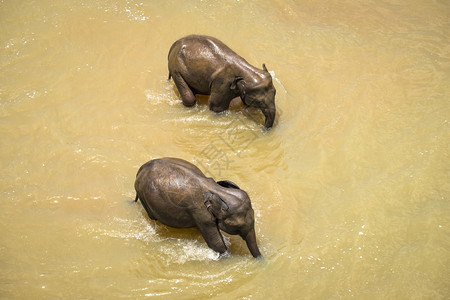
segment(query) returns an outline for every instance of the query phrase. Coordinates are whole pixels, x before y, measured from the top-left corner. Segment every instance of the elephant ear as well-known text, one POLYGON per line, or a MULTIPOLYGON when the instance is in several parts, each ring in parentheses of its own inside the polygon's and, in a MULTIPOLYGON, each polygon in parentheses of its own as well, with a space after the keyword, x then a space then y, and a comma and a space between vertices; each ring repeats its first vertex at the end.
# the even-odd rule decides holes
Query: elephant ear
POLYGON ((237 89, 239 90, 240 97, 242 101, 244 101, 245 95, 245 82, 241 76, 236 76, 238 77, 235 77, 231 85, 230 84, 230 89, 234 91, 237 89))
POLYGON ((223 219, 224 215, 225 215, 229 208, 227 204, 216 194, 210 192, 206 192, 204 204, 208 211, 217 219, 223 219))
POLYGON ((240 189, 240 187, 236 184, 234 182, 227 180, 223 180, 225 181, 218 181, 217 184, 221 185, 223 187, 227 188, 231 188, 240 189))

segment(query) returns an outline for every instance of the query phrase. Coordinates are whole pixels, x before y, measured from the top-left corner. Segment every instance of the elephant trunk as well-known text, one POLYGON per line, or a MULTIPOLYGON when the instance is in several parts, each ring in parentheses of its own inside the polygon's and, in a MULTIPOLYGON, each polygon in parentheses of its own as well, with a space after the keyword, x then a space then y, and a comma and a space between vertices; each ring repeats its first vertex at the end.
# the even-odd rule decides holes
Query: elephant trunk
POLYGON ((262 259, 263 258, 259 250, 257 245, 256 236, 254 228, 249 231, 250 232, 246 235, 247 236, 242 238, 246 241, 247 246, 251 253, 254 258, 262 259))
POLYGON ((262 111, 265 117, 265 127, 266 129, 270 129, 273 125, 275 118, 276 113, 276 109, 275 106, 273 106, 267 109, 263 109, 262 111))

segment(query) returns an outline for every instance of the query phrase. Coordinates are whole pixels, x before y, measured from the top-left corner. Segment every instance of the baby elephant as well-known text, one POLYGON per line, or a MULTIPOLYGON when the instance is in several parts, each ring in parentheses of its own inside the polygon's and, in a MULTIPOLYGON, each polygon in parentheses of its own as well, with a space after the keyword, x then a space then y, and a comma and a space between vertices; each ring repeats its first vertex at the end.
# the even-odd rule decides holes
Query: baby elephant
POLYGON ((196 103, 195 94, 210 95, 209 108, 215 112, 221 112, 227 109, 232 99, 239 96, 244 103, 249 106, 259 108, 265 116, 265 128, 272 128, 276 115, 275 98, 276 91, 269 73, 264 64, 262 70, 251 65, 244 59, 219 40, 213 37, 197 35, 190 35, 178 40, 171 46, 168 56, 169 80, 172 76, 185 106, 192 106, 196 103))
POLYGON ((212 178, 208 178, 194 165, 184 160, 176 158, 162 158, 149 161, 140 167, 135 182, 136 200, 140 199, 151 220, 157 220, 166 225, 177 228, 183 228, 198 227, 208 246, 216 252, 225 253, 227 249, 219 229, 233 235, 240 235, 245 241, 253 257, 262 258, 257 244, 254 226, 254 214, 248 194, 230 181, 223 181, 215 182, 212 178))

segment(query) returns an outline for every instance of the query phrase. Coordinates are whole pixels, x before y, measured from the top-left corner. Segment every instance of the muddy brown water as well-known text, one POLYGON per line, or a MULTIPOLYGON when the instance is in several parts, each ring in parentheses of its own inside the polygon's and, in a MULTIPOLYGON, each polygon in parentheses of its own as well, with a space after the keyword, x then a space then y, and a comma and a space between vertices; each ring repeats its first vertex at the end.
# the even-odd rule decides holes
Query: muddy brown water
POLYGON ((192 299, 320 299, 345 298, 370 299, 448 299, 450 283, 450 133, 450 5, 448 1, 244 1, 0 1, 0 132, 1 136, 0 269, 0 299, 102 299, 154 297, 192 299), (250 194, 255 211, 257 237, 265 262, 254 261, 240 237, 228 237, 232 255, 223 260, 207 247, 197 230, 173 230, 149 219, 140 204, 133 204, 135 175, 139 166, 151 159, 166 156, 181 157, 199 166, 210 177, 233 180, 250 194), (278 114, 273 130, 264 132, 262 114, 234 101, 230 111, 217 115, 208 110, 205 96, 192 108, 184 108, 172 82, 167 82, 167 53, 174 40, 193 32, 217 37, 257 67, 265 63, 274 76, 278 114))

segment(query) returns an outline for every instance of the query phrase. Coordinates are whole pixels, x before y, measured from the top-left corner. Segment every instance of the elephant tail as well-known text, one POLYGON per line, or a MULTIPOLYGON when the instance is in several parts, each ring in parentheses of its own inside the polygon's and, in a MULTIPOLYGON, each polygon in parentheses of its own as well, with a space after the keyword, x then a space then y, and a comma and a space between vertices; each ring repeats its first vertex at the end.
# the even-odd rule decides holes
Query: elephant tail
POLYGON ((137 192, 136 195, 134 202, 136 203, 139 199, 137 192))
POLYGON ((172 77, 170 72, 169 71, 168 80, 169 82, 171 78, 172 77))
POLYGON ((136 196, 136 199, 134 200, 128 200, 130 199, 124 200, 130 205, 135 204, 139 198, 137 194, 136 196))

